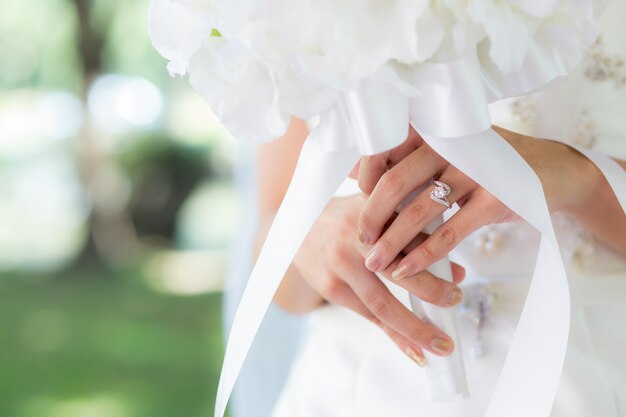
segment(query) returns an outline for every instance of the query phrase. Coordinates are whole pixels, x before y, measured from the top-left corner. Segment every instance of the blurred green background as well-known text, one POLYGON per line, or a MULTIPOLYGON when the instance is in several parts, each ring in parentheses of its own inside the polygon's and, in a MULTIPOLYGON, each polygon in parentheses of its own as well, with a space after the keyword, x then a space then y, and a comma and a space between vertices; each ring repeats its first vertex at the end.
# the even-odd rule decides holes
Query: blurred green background
POLYGON ((164 62, 150 46, 146 28, 148 0, 0 0, 0 417, 190 417, 210 415, 222 351, 221 320, 221 292, 229 245, 235 231, 238 208, 230 178, 236 145, 185 80, 169 78, 164 62))

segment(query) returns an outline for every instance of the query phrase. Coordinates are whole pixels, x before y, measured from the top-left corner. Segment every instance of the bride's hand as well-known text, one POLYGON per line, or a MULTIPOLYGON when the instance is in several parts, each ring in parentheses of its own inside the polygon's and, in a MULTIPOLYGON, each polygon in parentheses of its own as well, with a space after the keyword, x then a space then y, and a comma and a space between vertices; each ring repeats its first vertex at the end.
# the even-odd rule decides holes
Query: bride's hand
MULTIPOLYGON (((467 236, 484 225, 518 220, 519 216, 480 186, 437 154, 411 129, 409 137, 405 143, 389 152, 369 157, 363 158, 353 175, 358 175, 360 187, 369 197, 359 219, 359 239, 365 244, 374 245, 366 258, 366 267, 372 271, 381 271, 389 268, 403 248, 434 219, 445 211, 447 207, 430 199, 433 186, 426 189, 404 208, 388 227, 384 228, 393 215, 397 207, 411 192, 435 178, 449 185, 451 190, 447 198, 450 204, 458 203, 461 208, 451 218, 436 229, 431 236, 407 254, 392 273, 393 279, 398 280, 418 273, 445 256, 467 236)), ((581 205, 585 194, 577 191, 583 189, 592 189, 594 185, 589 182, 598 180, 594 165, 576 151, 563 144, 531 138, 501 129, 496 130, 518 151, 537 173, 542 181, 551 212, 570 209, 581 205)))
MULTIPOLYGON (((453 343, 450 337, 435 327, 420 320, 398 300, 394 297, 381 280, 364 266, 364 255, 369 249, 356 240, 357 220, 365 202, 363 194, 350 197, 335 198, 329 203, 313 227, 294 259, 293 266, 309 286, 329 302, 347 307, 376 324, 386 332, 399 348, 419 364, 424 365, 423 348, 441 356, 451 353, 453 349, 453 343)), ((457 285, 436 277, 425 270, 399 284, 407 290, 419 297, 434 304, 446 307, 457 305, 463 295, 457 285)), ((457 265, 453 265, 453 275, 456 282, 462 281, 464 269, 457 265)), ((296 291, 284 291, 283 298, 293 297, 296 291)), ((280 300, 280 290, 278 304, 283 305, 294 300, 280 300)), ((389 278, 392 269, 388 269, 381 274, 389 278)), ((424 236, 418 236, 413 245, 417 244, 423 240, 424 236)), ((400 257, 391 261, 391 265, 398 264, 400 257)), ((288 285, 293 278, 288 275, 286 279, 288 285)))

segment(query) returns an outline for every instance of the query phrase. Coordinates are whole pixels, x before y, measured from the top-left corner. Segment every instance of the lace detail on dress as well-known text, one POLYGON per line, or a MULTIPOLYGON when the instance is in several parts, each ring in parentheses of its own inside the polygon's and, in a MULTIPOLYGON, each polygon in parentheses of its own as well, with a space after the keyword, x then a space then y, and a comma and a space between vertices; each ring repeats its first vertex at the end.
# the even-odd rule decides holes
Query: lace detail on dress
POLYGON ((597 244, 595 238, 574 218, 565 214, 559 213, 552 216, 553 223, 559 236, 561 253, 565 262, 569 265, 577 268, 584 271, 593 261, 593 257, 597 248, 597 244))
MULTIPOLYGON (((573 115, 568 119, 573 121, 563 142, 573 145, 581 146, 590 150, 595 145, 597 138, 594 120, 587 109, 583 107, 582 109, 575 110, 573 115)), ((512 110, 513 117, 529 131, 534 131, 535 124, 538 117, 536 107, 537 96, 524 96, 516 99, 512 103, 512 110)))
MULTIPOLYGON (((624 58, 610 53, 603 38, 599 36, 595 43, 586 52, 582 67, 583 82, 592 83, 613 83, 616 89, 626 88, 626 66, 624 58)), ((597 242, 573 217, 558 214, 552 217, 556 227, 559 231, 563 255, 569 265, 584 269, 592 263, 592 258, 597 250, 597 242)), ((581 104, 571 107, 571 113, 564 118, 569 121, 569 126, 562 140, 566 143, 590 149, 594 147, 598 141, 597 126, 588 103, 581 100, 581 104)), ((523 127, 524 131, 531 132, 535 131, 539 115, 537 109, 541 95, 527 95, 512 101, 511 112, 514 119, 523 127)), ((492 233, 482 237, 482 244, 488 253, 493 248, 503 244, 503 240, 492 233)))
POLYGON ((626 87, 626 69, 623 58, 619 56, 612 56, 607 53, 605 44, 602 36, 599 36, 595 43, 588 49, 586 56, 586 69, 585 73, 588 78, 594 81, 613 81, 618 88, 626 87))

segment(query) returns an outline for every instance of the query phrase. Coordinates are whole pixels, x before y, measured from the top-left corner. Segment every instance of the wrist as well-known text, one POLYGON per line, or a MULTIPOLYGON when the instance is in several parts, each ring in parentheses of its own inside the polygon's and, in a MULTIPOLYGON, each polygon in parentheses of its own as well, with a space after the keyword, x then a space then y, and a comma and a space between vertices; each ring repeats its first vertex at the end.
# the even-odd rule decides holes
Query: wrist
POLYGON ((602 185, 604 177, 596 165, 585 156, 574 148, 566 144, 552 141, 542 141, 559 148, 558 152, 559 156, 554 159, 558 161, 556 168, 559 170, 555 174, 554 188, 558 187, 560 191, 554 191, 560 198, 555 198, 554 212, 563 212, 574 216, 578 218, 581 214, 588 213, 593 207, 598 200, 599 193, 602 193, 602 185))
POLYGON ((541 180, 550 213, 563 212, 576 215, 588 209, 601 186, 602 175, 594 164, 582 154, 572 147, 562 142, 540 139, 501 129, 495 128, 502 137, 509 142, 531 167, 541 180))

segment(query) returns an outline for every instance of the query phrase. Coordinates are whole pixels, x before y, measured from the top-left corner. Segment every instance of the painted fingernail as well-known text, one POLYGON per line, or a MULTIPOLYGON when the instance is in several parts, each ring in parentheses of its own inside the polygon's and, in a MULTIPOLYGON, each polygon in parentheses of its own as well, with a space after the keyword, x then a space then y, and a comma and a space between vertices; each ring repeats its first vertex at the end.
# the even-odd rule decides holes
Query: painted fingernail
POLYGON ((445 355, 448 354, 452 346, 450 342, 448 340, 441 338, 435 338, 431 343, 430 348, 436 353, 441 355, 445 355))
POLYGON ((391 277, 395 280, 399 280, 407 277, 411 275, 411 269, 410 265, 407 264, 399 266, 396 270, 395 269, 392 273, 391 277))
POLYGON ((456 287, 452 292, 449 301, 449 305, 453 306, 458 304, 459 303, 460 303, 463 298, 463 292, 460 288, 456 287))
POLYGON ((366 266, 369 270, 374 271, 375 271, 379 268, 380 264, 380 260, 378 254, 379 251, 377 247, 374 247, 369 253, 366 258, 365 261, 366 266))
POLYGON ((404 352, 417 364, 421 367, 425 367, 427 363, 426 358, 418 354, 415 350, 410 347, 406 347, 408 348, 404 352))

